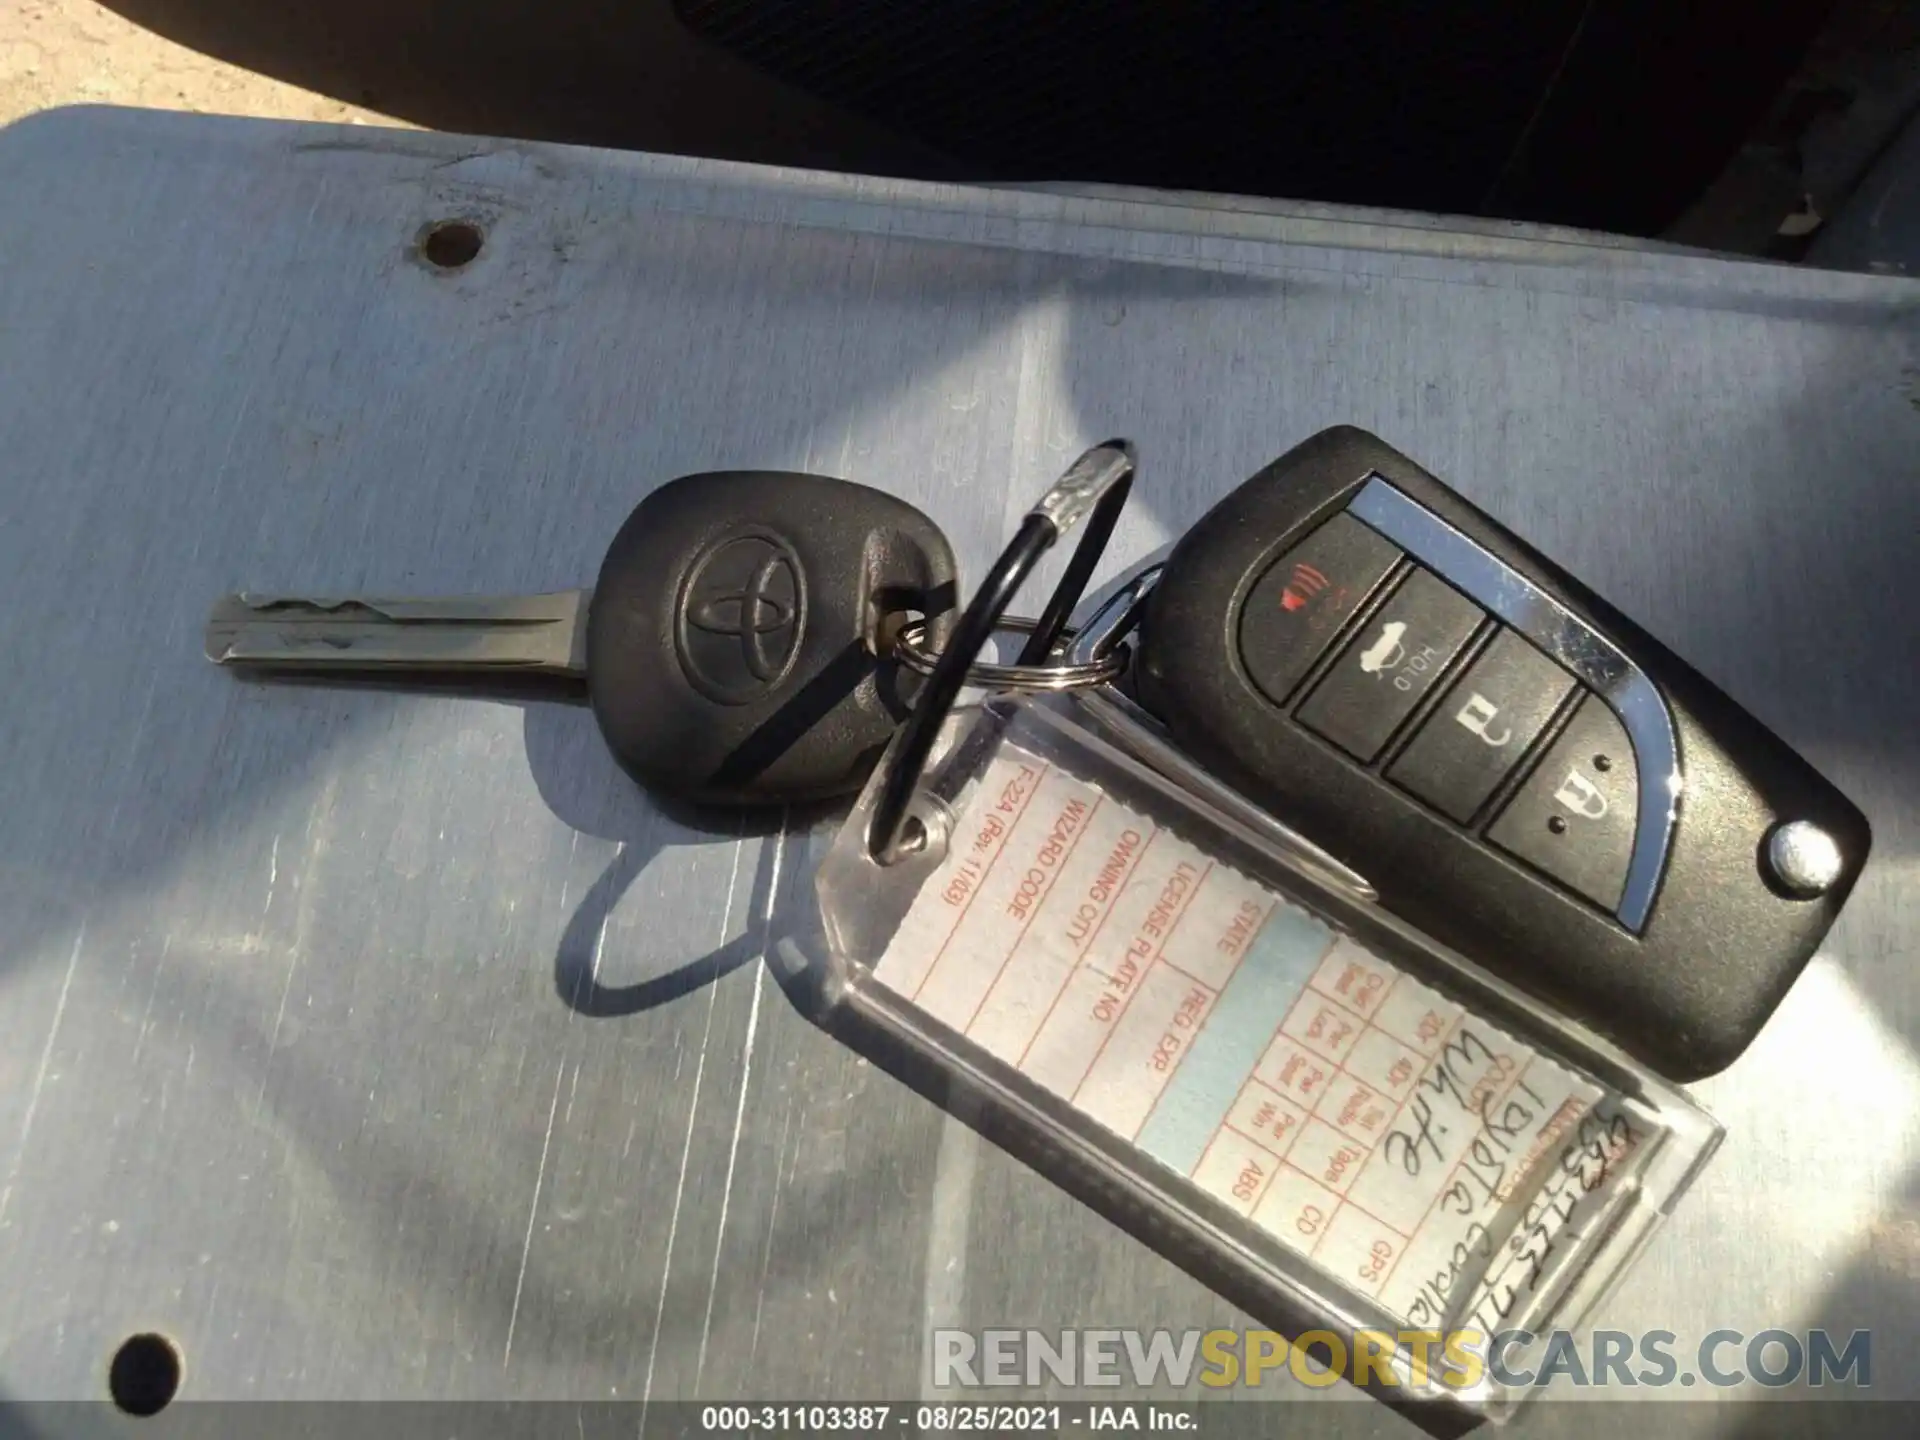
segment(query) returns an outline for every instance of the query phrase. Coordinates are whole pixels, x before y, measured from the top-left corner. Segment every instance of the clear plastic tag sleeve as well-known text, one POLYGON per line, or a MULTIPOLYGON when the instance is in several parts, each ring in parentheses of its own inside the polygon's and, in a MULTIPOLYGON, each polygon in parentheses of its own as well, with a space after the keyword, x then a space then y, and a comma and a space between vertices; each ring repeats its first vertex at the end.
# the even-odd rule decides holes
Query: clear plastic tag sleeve
MULTIPOLYGON (((830 851, 819 876, 820 932, 809 951, 834 1028, 910 1049, 936 1085, 959 1080, 998 1138, 1015 1128, 1030 1142, 1013 1148, 1085 1196, 1088 1186, 1142 1215, 1115 1216, 1190 1266, 1194 1248, 1207 1252, 1204 1278, 1275 1325, 1327 1324, 1399 1332, 1540 1330, 1573 1323, 1614 1278, 1717 1142, 1719 1127, 1669 1085, 1369 907, 1344 899, 1076 721, 1069 705, 1006 700, 955 717, 917 803, 926 845, 904 863, 879 867, 865 854, 862 804, 830 851)), ((1500 1396, 1448 1397, 1491 1412, 1500 1396)))

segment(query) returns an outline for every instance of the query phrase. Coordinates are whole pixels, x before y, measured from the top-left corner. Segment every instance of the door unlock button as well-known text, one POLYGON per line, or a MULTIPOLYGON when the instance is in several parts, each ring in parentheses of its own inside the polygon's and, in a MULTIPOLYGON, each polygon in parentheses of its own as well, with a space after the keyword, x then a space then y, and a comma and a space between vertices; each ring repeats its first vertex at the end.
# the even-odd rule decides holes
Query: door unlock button
POLYGON ((1617 909, 1632 854, 1638 811, 1638 774, 1634 752, 1620 721, 1597 695, 1587 694, 1570 723, 1487 832, 1490 842, 1608 911, 1617 909))
POLYGON ((1610 811, 1610 802, 1597 784, 1578 768, 1571 768, 1554 795, 1555 801, 1576 815, 1593 820, 1603 819, 1610 811))

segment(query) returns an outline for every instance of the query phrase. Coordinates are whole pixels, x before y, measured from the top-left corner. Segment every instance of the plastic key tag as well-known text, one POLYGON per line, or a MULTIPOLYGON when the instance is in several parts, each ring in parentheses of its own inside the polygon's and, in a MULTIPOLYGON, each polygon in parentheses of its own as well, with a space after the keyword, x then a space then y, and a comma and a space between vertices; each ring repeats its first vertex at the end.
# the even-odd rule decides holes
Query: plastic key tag
POLYGON ((787 952, 805 960, 818 1020, 898 1074, 974 1118, 988 1134, 1280 1331, 1385 1332, 1402 1404, 1421 1391, 1438 1404, 1496 1418, 1520 1398, 1485 1379, 1448 1388, 1434 1331, 1472 1349, 1498 1333, 1571 1327, 1619 1274, 1719 1141, 1718 1124, 1654 1074, 1394 920, 1357 893, 1096 734, 1081 701, 1001 698, 951 716, 914 798, 907 858, 881 866, 867 853, 872 787, 833 845, 818 877, 819 929, 787 952))

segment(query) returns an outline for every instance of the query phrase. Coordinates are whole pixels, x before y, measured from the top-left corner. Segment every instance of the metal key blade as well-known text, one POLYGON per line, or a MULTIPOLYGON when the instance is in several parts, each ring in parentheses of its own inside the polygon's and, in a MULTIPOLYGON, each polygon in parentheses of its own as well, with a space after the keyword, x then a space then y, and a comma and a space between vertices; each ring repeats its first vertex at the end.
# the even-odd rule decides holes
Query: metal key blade
POLYGON ((205 630, 205 653, 214 663, 264 671, 547 675, 577 680, 585 677, 585 633, 591 590, 514 597, 382 598, 306 598, 240 593, 216 601, 205 630))

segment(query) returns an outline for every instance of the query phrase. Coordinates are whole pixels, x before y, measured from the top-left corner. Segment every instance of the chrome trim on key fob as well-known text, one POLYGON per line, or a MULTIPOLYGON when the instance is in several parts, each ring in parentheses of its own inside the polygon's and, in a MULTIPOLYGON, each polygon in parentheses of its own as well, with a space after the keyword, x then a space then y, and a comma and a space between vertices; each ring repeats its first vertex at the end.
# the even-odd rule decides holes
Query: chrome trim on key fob
POLYGON ((1621 650, 1480 545, 1407 496, 1378 474, 1373 474, 1345 509, 1551 656, 1598 695, 1621 720, 1637 755, 1639 799, 1635 839, 1617 917, 1635 935, 1644 931, 1666 864, 1683 785, 1672 716, 1658 688, 1621 650))

